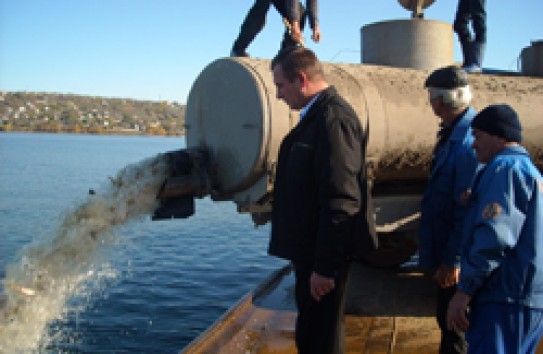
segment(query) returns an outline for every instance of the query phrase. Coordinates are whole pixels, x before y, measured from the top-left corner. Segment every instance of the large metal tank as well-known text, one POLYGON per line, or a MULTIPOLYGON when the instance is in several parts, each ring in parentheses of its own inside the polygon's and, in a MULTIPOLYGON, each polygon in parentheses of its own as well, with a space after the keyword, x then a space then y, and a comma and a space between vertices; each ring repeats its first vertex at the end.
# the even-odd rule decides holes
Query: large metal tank
POLYGON ((521 71, 523 75, 532 76, 536 76, 543 77, 543 39, 538 41, 533 41, 529 47, 525 47, 521 52, 520 58, 521 64, 521 71))
MULTIPOLYGON (((188 149, 198 148, 207 152, 209 160, 207 166, 211 182, 211 197, 215 200, 230 200, 236 203, 240 212, 249 212, 254 215, 271 210, 270 198, 273 186, 274 172, 279 145, 285 135, 298 121, 298 113, 290 110, 282 101, 277 100, 270 67, 270 61, 245 58, 223 58, 210 63, 197 78, 189 94, 186 111, 186 136, 188 149)), ((392 264, 397 263, 397 249, 405 250, 403 257, 415 251, 421 193, 427 178, 431 157, 439 122, 428 103, 428 96, 423 84, 430 71, 369 65, 323 63, 327 78, 356 110, 363 125, 369 127, 368 163, 372 184, 372 194, 376 208, 377 229, 381 235, 401 236, 401 244, 393 248, 388 258, 392 264), (405 245, 406 235, 410 238, 409 245, 405 245)), ((523 145, 527 147, 539 168, 543 170, 543 83, 541 79, 516 76, 470 75, 474 97, 473 106, 479 110, 492 103, 508 103, 519 112, 524 130, 523 145)))

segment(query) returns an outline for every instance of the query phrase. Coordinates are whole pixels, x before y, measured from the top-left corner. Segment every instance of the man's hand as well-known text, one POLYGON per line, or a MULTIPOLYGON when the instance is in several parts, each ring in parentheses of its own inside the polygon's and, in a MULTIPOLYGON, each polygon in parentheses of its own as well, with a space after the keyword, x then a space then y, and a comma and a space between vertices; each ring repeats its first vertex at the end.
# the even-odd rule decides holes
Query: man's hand
POLYGON ((302 33, 300 27, 299 21, 292 21, 290 29, 290 34, 292 39, 297 43, 301 44, 303 41, 302 33))
POLYGON ((441 264, 436 271, 433 276, 433 278, 438 284, 441 288, 445 288, 453 286, 459 283, 459 279, 460 269, 445 264, 441 264))
POLYGON ((320 29, 318 25, 315 25, 313 31, 312 37, 311 37, 314 42, 317 43, 321 40, 321 34, 320 29))
POLYGON ((328 278, 313 272, 310 278, 310 289, 311 295, 317 302, 321 300, 321 298, 327 294, 334 289, 335 285, 334 278, 328 278))
POLYGON ((449 330, 453 330, 457 332, 461 331, 465 331, 469 326, 469 322, 467 318, 467 310, 471 297, 461 291, 457 291, 449 303, 448 307, 447 316, 447 326, 449 330))

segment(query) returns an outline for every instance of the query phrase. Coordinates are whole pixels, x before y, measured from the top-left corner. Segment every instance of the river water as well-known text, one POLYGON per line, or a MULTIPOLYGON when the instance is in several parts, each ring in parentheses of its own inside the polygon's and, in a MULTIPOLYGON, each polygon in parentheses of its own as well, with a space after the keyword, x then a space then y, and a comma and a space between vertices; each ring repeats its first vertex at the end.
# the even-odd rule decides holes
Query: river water
POLYGON ((183 138, 6 133, 0 136, 0 310, 0 352, 103 353, 175 353, 187 345, 246 293, 285 262, 266 255, 269 227, 254 228, 249 215, 237 214, 235 205, 230 202, 215 203, 207 199, 196 199, 196 214, 187 220, 151 221, 149 214, 157 181, 161 181, 159 153, 185 147, 183 138), (90 188, 97 192, 89 196, 90 188))

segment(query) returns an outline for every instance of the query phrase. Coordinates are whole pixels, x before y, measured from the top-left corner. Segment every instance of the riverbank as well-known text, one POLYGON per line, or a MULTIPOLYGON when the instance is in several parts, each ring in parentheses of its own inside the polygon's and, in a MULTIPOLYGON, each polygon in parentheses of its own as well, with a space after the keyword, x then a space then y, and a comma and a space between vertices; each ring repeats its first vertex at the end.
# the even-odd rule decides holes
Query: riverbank
POLYGON ((155 132, 143 132, 133 129, 113 129, 105 131, 98 132, 82 131, 38 131, 16 130, 4 129, 4 127, 0 127, 0 133, 18 133, 41 134, 65 134, 88 135, 105 135, 116 136, 114 135, 123 136, 154 136, 158 137, 162 136, 167 137, 185 137, 184 131, 179 132, 174 134, 167 134, 161 131, 155 132))
POLYGON ((184 126, 185 106, 175 101, 145 101, 129 99, 73 95, 69 94, 14 92, 0 92, 0 131, 40 132, 53 133, 71 133, 108 134, 125 135, 130 134, 168 136, 178 136, 184 134, 184 126))

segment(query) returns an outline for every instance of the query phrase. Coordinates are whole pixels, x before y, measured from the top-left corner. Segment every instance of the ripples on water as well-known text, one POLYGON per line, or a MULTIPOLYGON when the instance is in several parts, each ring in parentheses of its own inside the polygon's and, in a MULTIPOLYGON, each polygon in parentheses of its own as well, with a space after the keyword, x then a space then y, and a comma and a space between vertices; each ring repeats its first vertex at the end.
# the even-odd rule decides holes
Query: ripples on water
MULTIPOLYGON (((196 216, 186 220, 162 221, 151 222, 148 217, 117 228, 109 246, 102 249, 100 260, 91 270, 60 313, 60 318, 51 322, 42 340, 40 352, 176 352, 207 327, 272 270, 280 266, 281 262, 266 255, 269 227, 254 229, 248 215, 238 215, 232 202, 215 203, 205 199, 196 201, 196 216)), ((2 243, 0 249, 0 277, 5 278, 5 264, 19 262, 21 256, 16 251, 32 242, 39 243, 55 234, 63 212, 82 201, 84 193, 115 175, 121 168, 159 153, 182 147, 178 138, 112 137, 33 134, 1 134, 0 139, 0 208, 2 243)))

